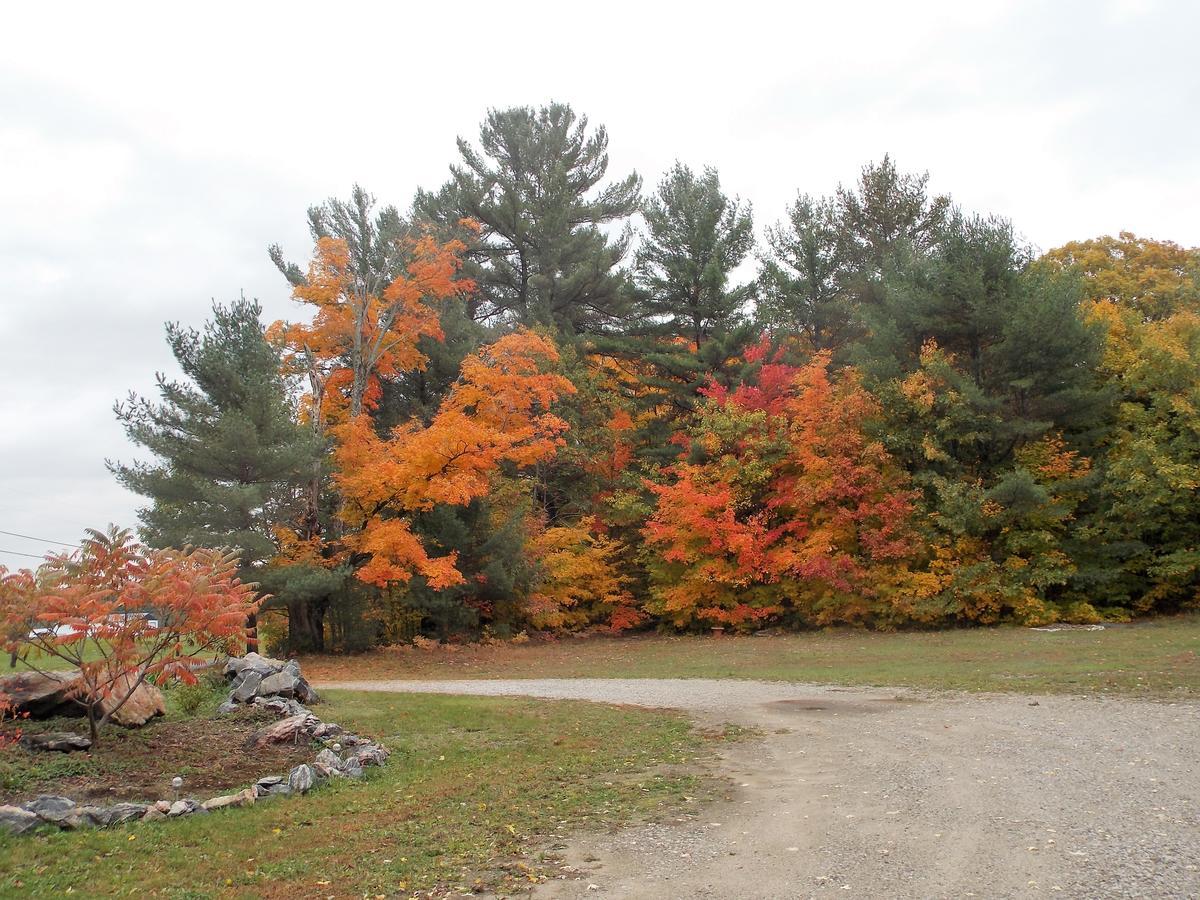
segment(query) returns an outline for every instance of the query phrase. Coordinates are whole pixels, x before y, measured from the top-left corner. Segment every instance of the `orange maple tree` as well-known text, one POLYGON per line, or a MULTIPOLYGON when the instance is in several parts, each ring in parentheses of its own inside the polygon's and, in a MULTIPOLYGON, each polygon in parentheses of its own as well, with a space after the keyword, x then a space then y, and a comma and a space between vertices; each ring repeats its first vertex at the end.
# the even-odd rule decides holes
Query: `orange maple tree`
POLYGON ((409 257, 403 272, 376 294, 353 264, 348 244, 341 238, 323 237, 318 240, 305 282, 293 289, 295 299, 316 308, 311 323, 274 323, 270 336, 285 348, 288 369, 309 379, 311 414, 316 424, 344 422, 375 406, 379 396, 379 379, 424 367, 426 360, 418 345, 421 337, 443 339, 436 302, 474 289, 472 280, 458 277, 466 245, 459 239, 442 242, 427 234, 407 240, 403 248, 409 257))
POLYGON ((365 560, 356 573, 361 580, 381 587, 422 574, 435 589, 462 582, 454 554, 431 557, 412 528, 410 514, 442 504, 465 505, 490 493, 493 478, 504 464, 520 471, 553 455, 561 445, 568 424, 549 410, 553 401, 576 390, 569 380, 549 369, 560 359, 551 340, 532 332, 522 331, 507 335, 463 360, 459 377, 428 426, 416 420, 396 427, 388 437, 380 437, 369 417, 362 414, 333 429, 336 440, 334 479, 344 503, 340 515, 347 528, 346 545, 365 560))
POLYGON ((232 651, 243 641, 246 616, 256 611, 261 601, 252 585, 239 581, 236 555, 208 549, 149 549, 135 542, 129 531, 112 528, 106 533, 91 530, 77 552, 51 555, 36 572, 25 569, 10 573, 0 566, 0 613, 8 651, 22 658, 27 667, 42 674, 46 660, 59 660, 74 668, 67 693, 85 710, 93 743, 101 729, 145 681, 195 683, 194 660, 213 650, 232 651))

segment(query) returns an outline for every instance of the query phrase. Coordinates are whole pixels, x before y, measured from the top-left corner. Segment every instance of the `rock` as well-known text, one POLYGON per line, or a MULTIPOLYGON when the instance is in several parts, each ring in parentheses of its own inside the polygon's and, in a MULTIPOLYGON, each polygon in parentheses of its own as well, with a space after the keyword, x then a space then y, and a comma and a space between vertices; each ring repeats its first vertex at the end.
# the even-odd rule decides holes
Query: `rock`
POLYGON ((254 698, 253 704, 264 708, 283 716, 308 715, 310 710, 295 700, 276 696, 270 697, 259 696, 254 698))
POLYGON ((333 723, 322 723, 313 730, 312 734, 314 738, 321 738, 332 737, 341 734, 343 730, 340 725, 333 723))
POLYGON ((112 822, 111 814, 108 808, 92 806, 77 807, 73 815, 69 816, 67 820, 68 827, 73 828, 96 827, 108 827, 112 822))
POLYGON ((152 805, 156 810, 164 814, 166 814, 171 809, 171 802, 166 800, 158 800, 152 805))
POLYGON ((255 802, 257 796, 255 788, 251 787, 235 794, 220 796, 202 802, 201 806, 207 811, 224 808, 244 806, 255 802))
POLYGON ((171 805, 167 815, 171 817, 177 817, 190 814, 208 812, 197 800, 186 798, 177 801, 171 805))
POLYGON ((292 769, 288 777, 288 785, 292 791, 302 794, 307 793, 316 784, 316 772, 312 766, 305 764, 300 764, 292 769))
POLYGON ((318 753, 315 760, 314 765, 318 772, 323 774, 327 777, 331 775, 341 774, 342 765, 342 761, 338 755, 332 750, 325 748, 318 753))
MULTIPOLYGON (((20 673, 0 679, 0 692, 10 697, 17 713, 28 713, 31 718, 39 719, 57 716, 84 716, 84 707, 67 696, 78 676, 77 669, 64 672, 45 675, 31 672, 20 673)), ((112 716, 111 721, 127 727, 142 725, 152 717, 166 714, 165 704, 161 691, 152 685, 143 682, 134 689, 131 697, 123 703, 112 716)), ((117 680, 113 697, 102 701, 101 710, 106 713, 122 700, 138 676, 130 674, 117 680)))
POLYGON ((76 811, 76 803, 68 798, 60 796, 48 795, 41 795, 33 801, 24 804, 24 809, 35 814, 44 821, 65 828, 65 821, 76 811))
POLYGON ((361 767, 370 765, 381 766, 385 763, 390 753, 384 748, 377 745, 367 745, 357 749, 353 755, 353 759, 357 760, 361 767))
POLYGON ((247 703, 256 697, 259 692, 263 679, 262 675, 255 671, 248 671, 239 678, 230 696, 230 700, 241 703, 247 703))
POLYGON ((356 758, 351 758, 343 763, 343 771, 346 776, 352 778, 361 778, 364 774, 363 767, 356 758))
POLYGON ((302 702, 306 704, 315 704, 321 702, 321 698, 317 692, 304 678, 299 677, 296 692, 296 697, 302 702))
POLYGON ((260 748, 272 743, 280 743, 289 741, 298 743, 302 737, 307 737, 306 729, 315 728, 319 721, 310 714, 299 714, 279 721, 258 730, 247 739, 244 745, 248 748, 260 748))
POLYGON ((287 671, 282 671, 262 679, 259 694, 264 696, 273 695, 288 697, 294 697, 298 685, 301 679, 287 671))
POLYGON ((143 818, 149 808, 142 804, 122 802, 108 808, 108 825, 117 825, 131 820, 143 818))
MULTIPOLYGON (((142 682, 112 715, 111 721, 126 727, 139 727, 145 724, 153 717, 166 715, 165 701, 161 691, 156 687, 146 682, 142 682)), ((106 712, 116 706, 126 694, 136 680, 136 675, 127 674, 117 679, 114 696, 101 702, 101 709, 106 712)))
POLYGON ((30 718, 40 719, 63 715, 70 716, 83 716, 83 708, 67 696, 67 690, 77 675, 76 671, 44 675, 34 672, 24 672, 0 678, 0 693, 6 696, 17 714, 28 713, 30 718))
POLYGON ((283 778, 279 776, 271 776, 258 780, 252 789, 258 798, 274 795, 287 795, 292 793, 292 789, 289 784, 284 782, 283 778))
POLYGON ((46 751, 69 752, 90 749, 91 741, 87 736, 64 732, 51 732, 42 734, 31 734, 23 735, 20 740, 21 745, 32 751, 46 751))
POLYGON ((13 834, 23 834, 41 825, 43 821, 37 814, 17 806, 5 805, 0 805, 0 830, 13 834))
POLYGON ((241 658, 233 657, 228 660, 223 670, 223 674, 229 679, 245 672, 253 672, 264 678, 282 670, 285 664, 281 661, 261 656, 255 652, 250 652, 241 658))
POLYGON ((226 714, 234 712, 238 708, 238 704, 231 698, 218 705, 217 712, 221 714, 226 714))
POLYGON ((154 806, 150 806, 140 821, 146 822, 164 819, 166 818, 166 814, 158 809, 154 806))

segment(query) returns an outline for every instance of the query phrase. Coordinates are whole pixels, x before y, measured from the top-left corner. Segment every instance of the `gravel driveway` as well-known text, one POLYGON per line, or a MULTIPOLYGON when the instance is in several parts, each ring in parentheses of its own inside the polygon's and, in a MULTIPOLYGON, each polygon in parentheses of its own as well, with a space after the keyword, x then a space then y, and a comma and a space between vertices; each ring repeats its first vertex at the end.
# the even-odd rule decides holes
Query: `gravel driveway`
POLYGON ((762 736, 725 745, 719 769, 734 784, 728 799, 704 808, 694 821, 633 827, 611 834, 579 836, 563 855, 584 877, 542 885, 536 896, 559 898, 1024 897, 1200 897, 1200 704, 1108 699, 951 694, 727 680, 548 679, 544 680, 330 682, 322 687, 578 699, 682 709, 706 724, 728 722, 754 727, 762 736))

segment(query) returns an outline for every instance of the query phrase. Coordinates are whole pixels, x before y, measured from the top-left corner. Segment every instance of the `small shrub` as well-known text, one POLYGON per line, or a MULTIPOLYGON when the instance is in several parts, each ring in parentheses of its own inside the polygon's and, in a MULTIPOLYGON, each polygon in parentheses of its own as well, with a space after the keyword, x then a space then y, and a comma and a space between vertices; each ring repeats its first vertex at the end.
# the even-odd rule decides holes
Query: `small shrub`
POLYGON ((1103 621, 1103 617, 1096 608, 1089 603, 1080 601, 1069 605, 1063 613, 1062 620, 1069 623, 1078 624, 1097 624, 1103 621))
POLYGON ((225 697, 225 687, 223 679, 216 683, 210 678, 211 671, 194 684, 180 684, 173 687, 167 694, 167 699, 172 709, 187 717, 193 717, 201 713, 207 707, 214 707, 225 697))

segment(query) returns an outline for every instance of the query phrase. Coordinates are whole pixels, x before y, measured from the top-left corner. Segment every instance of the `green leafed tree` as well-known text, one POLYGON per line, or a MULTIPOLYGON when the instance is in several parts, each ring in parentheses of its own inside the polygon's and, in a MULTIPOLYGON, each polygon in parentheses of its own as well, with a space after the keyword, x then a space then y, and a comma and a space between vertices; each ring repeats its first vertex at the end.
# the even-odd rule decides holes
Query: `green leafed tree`
POLYGON ((607 132, 602 125, 590 130, 587 116, 577 116, 568 104, 552 103, 541 108, 521 107, 490 111, 480 130, 478 148, 462 137, 457 141, 461 162, 451 167, 452 179, 437 192, 418 191, 413 215, 450 229, 465 217, 481 225, 480 239, 472 249, 466 273, 478 284, 472 311, 475 320, 494 325, 514 323, 547 326, 567 335, 609 330, 623 321, 630 313, 631 293, 627 272, 620 268, 632 241, 627 219, 637 211, 642 179, 635 173, 605 184, 609 162, 607 132))

